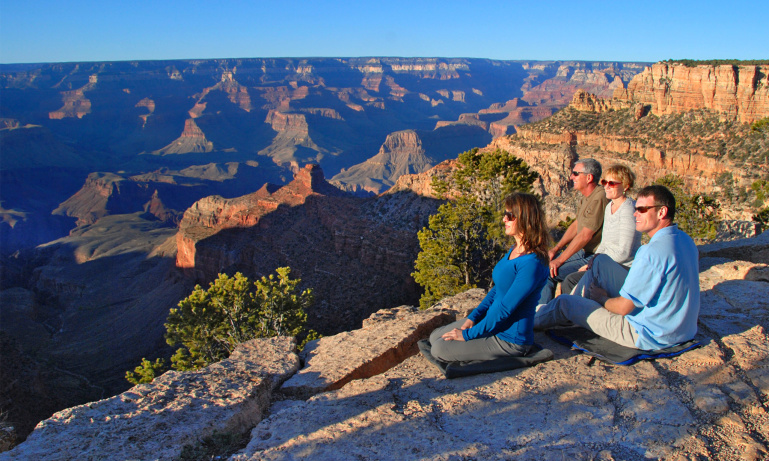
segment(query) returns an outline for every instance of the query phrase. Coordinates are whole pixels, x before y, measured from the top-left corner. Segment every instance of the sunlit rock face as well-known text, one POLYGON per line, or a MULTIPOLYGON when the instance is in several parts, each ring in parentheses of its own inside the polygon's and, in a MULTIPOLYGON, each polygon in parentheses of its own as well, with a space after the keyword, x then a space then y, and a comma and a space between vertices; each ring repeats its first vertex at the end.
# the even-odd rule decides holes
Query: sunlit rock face
POLYGON ((695 109, 710 109, 723 114, 730 119, 749 123, 769 116, 769 65, 722 65, 716 66, 704 65, 689 67, 679 64, 657 63, 645 69, 628 84, 626 89, 619 88, 614 91, 614 97, 652 105, 653 114, 662 115, 680 113, 695 109))

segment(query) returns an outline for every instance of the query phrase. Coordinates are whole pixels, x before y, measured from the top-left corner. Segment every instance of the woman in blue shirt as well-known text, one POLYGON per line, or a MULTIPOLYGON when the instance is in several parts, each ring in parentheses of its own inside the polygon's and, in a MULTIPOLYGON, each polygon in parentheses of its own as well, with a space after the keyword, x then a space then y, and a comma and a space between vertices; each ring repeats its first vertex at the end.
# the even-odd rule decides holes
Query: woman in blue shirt
POLYGON ((430 335, 431 353, 436 359, 446 362, 466 362, 490 360, 502 357, 514 357, 527 355, 534 344, 533 323, 536 305, 540 293, 549 275, 549 261, 548 254, 549 238, 542 206, 536 196, 530 194, 514 193, 505 199, 505 213, 503 219, 506 235, 513 237, 515 243, 493 270, 492 275, 494 286, 483 300, 465 320, 461 320, 437 329, 430 335))

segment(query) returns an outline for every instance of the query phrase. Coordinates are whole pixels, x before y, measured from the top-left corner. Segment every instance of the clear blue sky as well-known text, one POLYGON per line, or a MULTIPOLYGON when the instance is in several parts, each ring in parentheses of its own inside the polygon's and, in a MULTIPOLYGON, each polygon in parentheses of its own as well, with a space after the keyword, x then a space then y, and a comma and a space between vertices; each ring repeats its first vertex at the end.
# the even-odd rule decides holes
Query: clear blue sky
POLYGON ((493 59, 655 61, 671 58, 712 59, 769 59, 769 2, 763 1, 585 1, 457 1, 383 0, 373 1, 173 0, 0 0, 0 63, 228 58, 239 57, 328 57, 383 56, 476 57, 493 59))

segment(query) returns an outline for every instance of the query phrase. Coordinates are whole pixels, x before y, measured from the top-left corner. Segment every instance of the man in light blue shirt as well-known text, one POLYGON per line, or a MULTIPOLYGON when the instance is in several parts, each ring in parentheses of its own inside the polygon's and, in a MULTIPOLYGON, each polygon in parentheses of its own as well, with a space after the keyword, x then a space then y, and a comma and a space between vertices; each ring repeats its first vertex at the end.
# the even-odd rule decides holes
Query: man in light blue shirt
POLYGON ((698 264, 698 252, 692 239, 674 224, 675 200, 671 192, 663 186, 653 185, 641 190, 635 207, 636 229, 649 235, 651 241, 639 249, 629 271, 609 258, 596 259, 596 276, 586 298, 570 295, 562 295, 540 308, 535 316, 534 327, 541 330, 560 325, 576 324, 592 330, 599 335, 623 346, 646 350, 658 350, 690 340, 696 335, 700 303, 698 264))

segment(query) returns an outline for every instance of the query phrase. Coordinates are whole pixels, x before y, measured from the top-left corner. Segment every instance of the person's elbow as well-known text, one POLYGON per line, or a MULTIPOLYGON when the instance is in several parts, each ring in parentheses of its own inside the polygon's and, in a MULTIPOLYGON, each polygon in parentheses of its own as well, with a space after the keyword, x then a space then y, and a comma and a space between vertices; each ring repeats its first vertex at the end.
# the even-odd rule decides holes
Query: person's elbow
POLYGON ((619 315, 625 316, 633 312, 636 307, 634 303, 630 300, 621 296, 607 300, 605 307, 609 311, 619 315))

